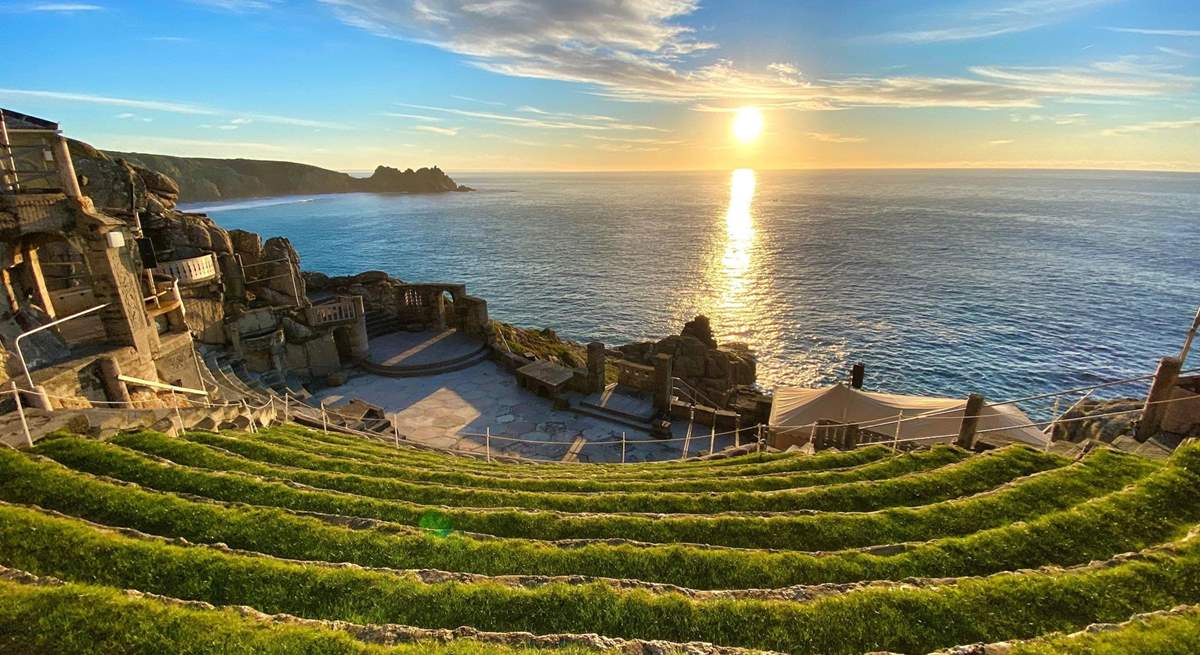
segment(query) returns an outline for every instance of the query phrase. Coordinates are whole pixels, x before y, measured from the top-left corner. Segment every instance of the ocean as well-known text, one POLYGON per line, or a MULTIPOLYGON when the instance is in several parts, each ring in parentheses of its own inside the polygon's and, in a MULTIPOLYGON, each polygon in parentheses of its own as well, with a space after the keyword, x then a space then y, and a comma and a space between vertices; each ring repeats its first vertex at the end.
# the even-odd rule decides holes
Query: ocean
MULTIPOLYGON (((378 269, 408 281, 455 281, 487 300, 491 317, 525 327, 552 328, 563 337, 612 345, 673 335, 696 313, 710 316, 719 341, 744 341, 758 352, 760 386, 828 384, 846 378, 853 362, 865 363, 867 388, 902 393, 959 396, 975 391, 997 401, 1151 373, 1159 357, 1177 353, 1200 301, 1200 174, 1089 171, 739 171, 691 173, 455 174, 455 179, 479 191, 438 195, 362 194, 275 198, 192 205, 224 226, 289 237, 301 255, 303 268, 335 275, 378 269)), ((1143 394, 1144 384, 1108 391, 1143 394)))

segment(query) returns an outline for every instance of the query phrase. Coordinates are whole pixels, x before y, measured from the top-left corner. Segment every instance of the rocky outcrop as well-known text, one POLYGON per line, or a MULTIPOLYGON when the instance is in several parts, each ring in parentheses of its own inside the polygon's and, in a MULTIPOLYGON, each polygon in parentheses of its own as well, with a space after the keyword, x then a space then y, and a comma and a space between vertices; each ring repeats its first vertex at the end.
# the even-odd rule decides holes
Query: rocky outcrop
POLYGON ((698 392, 697 403, 725 407, 731 401, 738 386, 754 385, 756 378, 756 362, 754 354, 744 343, 730 343, 719 347, 712 333, 709 319, 702 315, 686 323, 680 335, 667 337, 657 342, 644 342, 625 345, 617 348, 625 360, 640 364, 652 365, 657 354, 664 353, 672 356, 672 373, 698 392))
POLYGON ((351 276, 329 276, 319 272, 307 271, 302 274, 307 291, 312 294, 353 295, 363 296, 364 310, 369 313, 380 312, 394 316, 398 310, 398 295, 395 291, 405 283, 382 271, 367 271, 351 276))
POLYGON ((192 202, 286 195, 340 193, 363 191, 374 192, 434 193, 471 190, 456 183, 438 167, 401 170, 380 165, 369 178, 357 178, 345 173, 294 162, 184 157, 138 153, 102 152, 79 142, 71 142, 78 173, 87 177, 90 189, 86 189, 98 206, 128 208, 129 175, 118 173, 113 179, 107 166, 96 162, 115 161, 133 171, 140 193, 147 189, 154 195, 170 202, 163 207, 170 209, 177 202, 192 202))

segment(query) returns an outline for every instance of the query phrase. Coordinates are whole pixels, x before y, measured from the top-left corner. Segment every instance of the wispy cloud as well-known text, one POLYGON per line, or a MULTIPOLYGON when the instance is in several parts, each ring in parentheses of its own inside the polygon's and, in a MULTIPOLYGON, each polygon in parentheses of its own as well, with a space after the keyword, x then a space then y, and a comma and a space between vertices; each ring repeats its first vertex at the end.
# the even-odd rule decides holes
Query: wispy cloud
POLYGON ((648 145, 676 145, 684 143, 682 140, 672 139, 644 138, 636 138, 614 137, 594 135, 585 135, 585 138, 606 142, 648 145))
POLYGON ((164 101, 132 99, 108 96, 67 92, 0 88, 0 97, 14 98, 21 100, 31 99, 106 105, 181 114, 206 115, 217 115, 218 111, 187 103, 164 101))
POLYGON ((1009 145, 1015 142, 1011 139, 1000 139, 988 141, 988 145, 993 146, 998 146, 1009 145))
POLYGON ((272 8, 280 4, 280 0, 188 0, 194 4, 237 13, 260 11, 272 8))
POLYGON ((409 129, 428 132, 448 136, 456 136, 462 128, 455 127, 445 127, 425 125, 417 125, 409 129))
POLYGON ((456 95, 451 95, 450 98, 480 104, 499 107, 505 106, 506 103, 495 101, 480 99, 468 96, 456 95))
POLYGON ((1103 130, 1102 134, 1106 136, 1119 136, 1167 130, 1192 129, 1200 129, 1200 117, 1190 119, 1171 121, 1154 121, 1120 126, 1103 130))
POLYGON ((49 3, 37 3, 25 5, 16 5, 10 8, 11 10, 33 12, 66 13, 91 12, 104 10, 103 6, 94 4, 82 3, 61 2, 57 3, 51 2, 49 3))
POLYGON ((130 112, 123 112, 115 116, 116 118, 124 120, 135 120, 143 122, 152 122, 153 118, 141 116, 130 112))
POLYGON ((125 150, 152 151, 158 148, 197 148, 227 156, 232 149, 253 150, 269 152, 278 152, 288 150, 280 145, 258 142, 213 140, 167 137, 136 135, 100 134, 95 137, 95 142, 108 149, 125 150))
POLYGON ((407 113, 393 112, 380 112, 381 115, 388 117, 397 118, 410 119, 428 122, 442 122, 441 118, 424 115, 407 113))
POLYGON ((349 130, 351 126, 339 123, 272 114, 242 112, 209 107, 183 102, 135 99, 101 95, 59 91, 0 88, 0 98, 10 98, 20 100, 35 100, 104 105, 149 111, 189 115, 216 116, 234 116, 273 124, 320 129, 349 130))
POLYGON ((918 29, 890 32, 869 37, 870 40, 899 43, 930 43, 979 39, 1026 31, 1058 23, 1079 14, 1115 0, 1009 0, 1005 2, 970 2, 951 12, 939 12, 935 20, 927 20, 927 26, 918 29))
POLYGON ((868 140, 862 137, 846 136, 835 133, 813 132, 807 132, 806 136, 814 140, 830 143, 861 143, 868 140))
POLYGON ((1118 32, 1157 36, 1184 37, 1200 37, 1200 29, 1158 29, 1140 28, 1118 27, 1109 27, 1108 30, 1118 32))
MULTIPOLYGON (((719 109, 753 103, 766 108, 829 110, 858 107, 1036 108, 1049 98, 1102 99, 1163 96, 1192 89, 1195 79, 1144 66, 1091 66, 1027 68, 983 66, 950 76, 892 75, 809 79, 794 64, 777 62, 758 70, 741 69, 731 61, 692 56, 716 47, 675 22, 697 9, 697 0, 578 0, 567 4, 556 0, 499 0, 465 3, 458 0, 323 0, 346 23, 383 36, 425 43, 465 56, 472 65, 508 76, 566 81, 587 85, 593 94, 617 101, 683 103, 696 108, 719 109)), ((978 23, 1003 24, 1003 29, 1014 30, 1050 20, 1060 20, 1109 0, 1011 0, 1006 4, 989 3, 962 10, 978 23)), ((596 117, 541 115, 527 107, 515 113, 479 112, 472 118, 552 129, 598 129, 596 117)))
POLYGON ((659 128, 646 125, 616 122, 604 117, 605 121, 597 123, 591 123, 580 121, 560 120, 547 113, 547 117, 533 117, 485 111, 478 111, 405 103, 395 103, 399 106, 415 109, 445 113, 462 117, 526 127, 561 130, 571 129, 576 130, 642 130, 663 131, 659 128))

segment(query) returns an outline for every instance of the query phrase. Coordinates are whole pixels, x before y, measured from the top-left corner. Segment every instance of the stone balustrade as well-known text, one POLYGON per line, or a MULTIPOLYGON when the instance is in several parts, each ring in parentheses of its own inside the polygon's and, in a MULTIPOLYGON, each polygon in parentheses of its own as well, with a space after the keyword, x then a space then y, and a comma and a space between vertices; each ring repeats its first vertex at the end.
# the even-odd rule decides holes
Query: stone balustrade
POLYGON ((635 363, 625 360, 613 360, 612 362, 618 371, 618 383, 624 386, 648 392, 653 391, 655 387, 654 376, 654 367, 635 363))
POLYGON ((215 257, 211 252, 201 256, 161 263, 155 268, 155 272, 161 274, 169 276, 175 279, 182 285, 198 284, 219 278, 219 270, 215 257))
POLYGON ((334 301, 311 306, 306 309, 306 316, 308 324, 313 327, 318 327, 329 324, 353 321, 359 318, 360 314, 359 308, 362 303, 356 303, 354 296, 340 296, 334 301))

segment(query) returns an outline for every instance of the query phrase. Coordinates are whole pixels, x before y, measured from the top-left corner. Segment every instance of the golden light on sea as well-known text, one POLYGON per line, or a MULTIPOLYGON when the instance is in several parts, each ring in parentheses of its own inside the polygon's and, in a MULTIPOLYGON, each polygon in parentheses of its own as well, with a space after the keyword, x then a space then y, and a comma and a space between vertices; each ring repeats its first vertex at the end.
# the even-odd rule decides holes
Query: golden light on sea
POLYGON ((747 281, 747 275, 751 267, 751 252, 754 240, 754 223, 751 209, 756 187, 756 175, 753 169, 739 169, 732 172, 730 183, 730 198, 726 216, 726 242, 722 260, 722 275, 724 283, 724 291, 721 303, 723 308, 730 309, 740 306, 743 301, 741 297, 747 281))
POLYGON ((732 127, 733 135, 738 142, 746 144, 756 141, 762 133, 764 126, 764 119, 761 111, 756 107, 742 107, 736 111, 732 127))

